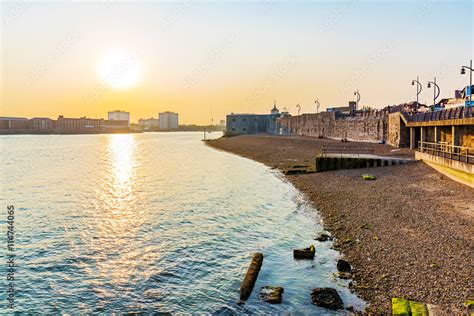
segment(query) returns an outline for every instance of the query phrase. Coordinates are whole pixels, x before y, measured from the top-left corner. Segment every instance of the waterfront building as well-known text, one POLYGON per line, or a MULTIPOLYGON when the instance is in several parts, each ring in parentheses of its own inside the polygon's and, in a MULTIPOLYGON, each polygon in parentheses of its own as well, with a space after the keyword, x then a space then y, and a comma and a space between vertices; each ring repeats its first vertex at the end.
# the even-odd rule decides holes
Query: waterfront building
POLYGON ((62 115, 58 117, 56 125, 57 130, 62 131, 88 131, 99 130, 101 126, 101 119, 93 119, 84 117, 78 118, 66 118, 62 115))
POLYGON ((165 112, 159 113, 159 128, 164 130, 173 129, 178 129, 179 125, 178 117, 178 113, 176 113, 167 111, 165 112))
POLYGON ((226 135, 233 136, 233 135, 265 133, 276 134, 276 121, 281 115, 274 102, 274 107, 271 109, 270 114, 236 114, 232 113, 229 115, 227 115, 226 122, 226 135))
POLYGON ((100 127, 101 129, 112 130, 128 130, 130 126, 130 122, 127 120, 105 120, 101 119, 100 122, 100 127))
POLYGON ((29 120, 29 128, 35 130, 54 130, 55 128, 55 121, 49 118, 41 117, 36 117, 29 120))
POLYGON ((347 107, 328 107, 326 111, 329 112, 335 112, 338 114, 351 114, 351 113, 356 111, 357 105, 358 104, 354 101, 350 101, 347 107))
POLYGON ((122 121, 126 121, 128 122, 127 126, 130 127, 130 113, 125 111, 117 110, 113 110, 115 111, 109 111, 108 114, 108 120, 113 121, 113 120, 122 121))
POLYGON ((29 127, 29 121, 27 118, 19 117, 0 117, 0 130, 13 130, 28 129, 29 127))
POLYGON ((159 119, 156 119, 152 117, 153 118, 145 119, 139 119, 138 124, 141 129, 146 130, 152 130, 159 129, 160 124, 158 123, 160 122, 159 119))

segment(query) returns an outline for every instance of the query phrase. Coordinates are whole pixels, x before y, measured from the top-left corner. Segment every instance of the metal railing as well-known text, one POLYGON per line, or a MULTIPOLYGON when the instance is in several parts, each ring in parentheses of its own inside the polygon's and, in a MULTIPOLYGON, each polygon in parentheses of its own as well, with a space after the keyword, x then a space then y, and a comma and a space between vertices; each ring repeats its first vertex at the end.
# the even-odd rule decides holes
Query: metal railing
POLYGON ((429 154, 439 156, 445 158, 464 162, 474 164, 474 148, 470 147, 457 146, 449 144, 445 142, 441 142, 437 143, 420 141, 418 143, 418 151, 429 154))
POLYGON ((322 156, 326 154, 340 154, 342 157, 342 154, 355 154, 359 157, 360 154, 374 154, 375 150, 374 146, 321 146, 322 156))

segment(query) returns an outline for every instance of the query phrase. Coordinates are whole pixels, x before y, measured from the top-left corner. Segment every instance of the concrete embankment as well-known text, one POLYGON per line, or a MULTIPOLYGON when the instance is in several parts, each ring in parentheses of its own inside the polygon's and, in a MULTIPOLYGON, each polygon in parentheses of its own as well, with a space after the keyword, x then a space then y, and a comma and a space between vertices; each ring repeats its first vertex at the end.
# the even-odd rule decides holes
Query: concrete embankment
POLYGON ((385 157, 381 157, 370 155, 360 156, 362 155, 352 155, 348 154, 342 155, 329 155, 320 155, 315 158, 315 171, 320 172, 333 170, 348 169, 380 167, 405 164, 411 162, 416 162, 410 159, 405 159, 385 157))
MULTIPOLYGON (((334 247, 341 251, 354 268, 352 290, 370 304, 369 311, 376 313, 387 313, 391 307, 391 299, 395 297, 446 307, 454 306, 465 310, 464 302, 470 299, 473 260, 472 252, 474 216, 473 189, 449 179, 423 163, 411 163, 380 168, 367 168, 308 173, 286 176, 315 206, 321 214, 325 228, 335 237, 334 247), (375 181, 364 181, 361 176, 365 172, 375 176, 375 181)), ((211 146, 256 160, 283 171, 299 165, 314 166, 316 156, 322 153, 321 146, 338 143, 321 139, 262 136, 241 136, 207 142, 211 146)), ((414 154, 404 149, 399 150, 383 145, 375 145, 375 155, 397 158, 414 158, 414 154)))

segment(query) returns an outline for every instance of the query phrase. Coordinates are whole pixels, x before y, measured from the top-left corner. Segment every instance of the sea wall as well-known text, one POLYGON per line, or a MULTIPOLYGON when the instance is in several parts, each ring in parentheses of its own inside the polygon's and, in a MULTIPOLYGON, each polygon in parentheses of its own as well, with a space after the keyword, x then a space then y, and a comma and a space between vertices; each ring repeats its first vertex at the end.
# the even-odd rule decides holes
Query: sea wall
POLYGON ((356 141, 378 142, 387 139, 388 135, 387 126, 387 114, 369 114, 361 116, 339 116, 334 112, 324 112, 317 114, 305 114, 298 116, 290 116, 282 117, 277 120, 277 133, 283 135, 297 135, 328 138, 339 139, 346 139, 356 141))

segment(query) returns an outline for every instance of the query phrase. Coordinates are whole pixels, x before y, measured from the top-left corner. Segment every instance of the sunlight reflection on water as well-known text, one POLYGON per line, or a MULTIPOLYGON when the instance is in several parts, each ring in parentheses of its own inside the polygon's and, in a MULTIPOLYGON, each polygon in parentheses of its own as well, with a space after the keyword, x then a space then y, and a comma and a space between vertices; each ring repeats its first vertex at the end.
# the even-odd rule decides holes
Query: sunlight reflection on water
MULTIPOLYGON (((347 290, 347 281, 334 279, 335 263, 340 254, 330 248, 332 244, 315 242, 313 238, 322 228, 317 214, 293 186, 282 179, 279 173, 258 163, 206 147, 201 141, 202 133, 148 133, 119 135, 31 136, 1 136, 5 181, 11 186, 0 199, 3 204, 15 201, 17 210, 18 278, 17 310, 25 312, 79 312, 83 313, 159 311, 178 313, 227 313, 234 312, 281 313, 285 312, 309 314, 328 312, 311 304, 309 295, 313 287, 336 286, 346 304, 362 308, 364 303, 347 290), (239 285, 251 259, 251 254, 258 251, 265 253, 264 264, 255 288, 247 304, 243 306, 237 305, 239 285), (258 301, 258 289, 265 285, 280 285, 285 288, 283 305, 270 305, 258 301), (312 244, 316 245, 317 251, 315 261, 293 261, 292 249, 312 244)), ((6 222, 0 221, 1 230, 6 222)))

